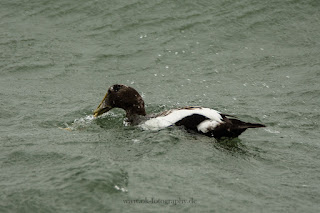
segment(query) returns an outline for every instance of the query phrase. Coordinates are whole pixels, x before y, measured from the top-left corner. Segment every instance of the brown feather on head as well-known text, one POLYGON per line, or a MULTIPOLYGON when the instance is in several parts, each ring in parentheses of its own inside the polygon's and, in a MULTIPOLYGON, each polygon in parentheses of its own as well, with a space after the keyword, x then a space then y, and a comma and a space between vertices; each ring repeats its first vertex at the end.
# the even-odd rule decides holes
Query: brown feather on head
POLYGON ((113 108, 121 108, 125 110, 127 114, 127 117, 134 115, 146 115, 145 109, 144 106, 144 102, 142 98, 138 92, 134 89, 125 85, 117 84, 115 84, 108 89, 108 91, 103 99, 97 108, 94 112, 94 116, 96 117, 106 112, 107 112, 113 108))

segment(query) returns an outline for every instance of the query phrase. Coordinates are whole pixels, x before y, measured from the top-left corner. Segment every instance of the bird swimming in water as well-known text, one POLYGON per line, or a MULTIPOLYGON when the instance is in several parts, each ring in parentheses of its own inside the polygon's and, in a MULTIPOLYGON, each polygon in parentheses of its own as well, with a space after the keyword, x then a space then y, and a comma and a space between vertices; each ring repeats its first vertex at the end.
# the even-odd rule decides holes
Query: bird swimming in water
POLYGON ((173 109, 157 114, 146 114, 144 102, 141 96, 134 88, 120 84, 115 84, 109 88, 106 94, 94 113, 94 118, 105 113, 114 108, 120 108, 125 110, 127 122, 133 125, 138 125, 146 130, 158 130, 172 126, 181 126, 188 130, 219 139, 223 137, 230 137, 232 138, 237 137, 248 128, 256 128, 265 127, 265 125, 257 123, 250 123, 241 121, 232 116, 225 114, 223 114, 213 109, 200 107, 188 107, 173 109))

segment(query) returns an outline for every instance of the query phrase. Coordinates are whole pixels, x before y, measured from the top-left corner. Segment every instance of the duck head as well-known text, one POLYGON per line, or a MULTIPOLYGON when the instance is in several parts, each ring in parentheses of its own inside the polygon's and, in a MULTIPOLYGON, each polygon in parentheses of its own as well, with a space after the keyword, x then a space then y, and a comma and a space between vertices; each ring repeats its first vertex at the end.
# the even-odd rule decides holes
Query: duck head
POLYGON ((115 84, 109 88, 106 94, 101 102, 97 108, 94 112, 94 117, 96 117, 105 113, 114 108, 120 108, 125 110, 126 112, 127 117, 129 118, 133 116, 140 115, 145 116, 146 114, 143 100, 139 93, 134 89, 128 86, 120 84, 115 84))

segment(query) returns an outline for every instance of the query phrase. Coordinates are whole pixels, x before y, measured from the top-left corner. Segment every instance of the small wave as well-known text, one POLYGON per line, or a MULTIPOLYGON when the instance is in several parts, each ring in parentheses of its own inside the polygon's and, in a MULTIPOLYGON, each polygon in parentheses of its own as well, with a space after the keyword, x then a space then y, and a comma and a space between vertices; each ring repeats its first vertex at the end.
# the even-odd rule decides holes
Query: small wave
POLYGON ((281 132, 279 131, 268 128, 265 128, 265 132, 266 131, 273 134, 278 134, 281 132))

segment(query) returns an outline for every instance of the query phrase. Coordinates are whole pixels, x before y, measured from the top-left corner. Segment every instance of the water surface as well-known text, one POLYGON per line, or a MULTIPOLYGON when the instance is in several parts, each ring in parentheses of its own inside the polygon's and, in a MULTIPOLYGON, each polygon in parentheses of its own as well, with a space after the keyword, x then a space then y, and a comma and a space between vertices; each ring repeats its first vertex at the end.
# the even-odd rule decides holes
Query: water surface
POLYGON ((0 86, 0 181, 0 212, 261 212, 319 212, 320 192, 319 124, 320 30, 319 1, 313 0, 258 1, 252 0, 236 1, 140 1, 86 1, 80 0, 48 1, 36 0, 30 1, 2 0, 0 10, 0 67, 1 71, 0 86), (123 125, 124 112, 117 109, 94 120, 92 114, 107 90, 114 82, 132 86, 143 95, 148 113, 159 112, 172 108, 195 105, 213 108, 222 112, 238 116, 242 120, 267 124, 267 128, 248 130, 237 139, 218 142, 211 138, 190 134, 175 127, 156 132, 123 125), (184 204, 180 200, 193 201, 184 204))

